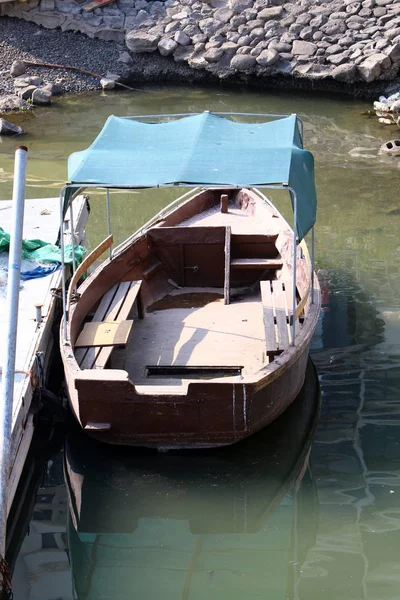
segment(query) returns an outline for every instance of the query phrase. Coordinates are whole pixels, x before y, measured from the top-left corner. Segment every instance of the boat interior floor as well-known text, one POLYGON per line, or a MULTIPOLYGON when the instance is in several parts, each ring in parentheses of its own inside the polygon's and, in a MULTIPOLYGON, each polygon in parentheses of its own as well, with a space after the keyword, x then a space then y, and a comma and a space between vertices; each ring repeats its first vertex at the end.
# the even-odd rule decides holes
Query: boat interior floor
POLYGON ((233 377, 237 379, 256 372, 266 363, 265 341, 260 293, 253 293, 232 304, 224 305, 223 290, 204 290, 184 288, 181 292, 165 298, 151 307, 146 313, 144 318, 135 322, 128 346, 123 350, 117 350, 112 360, 112 367, 125 369, 139 391, 149 392, 148 386, 182 386, 184 380, 185 388, 191 380, 224 377, 233 377))

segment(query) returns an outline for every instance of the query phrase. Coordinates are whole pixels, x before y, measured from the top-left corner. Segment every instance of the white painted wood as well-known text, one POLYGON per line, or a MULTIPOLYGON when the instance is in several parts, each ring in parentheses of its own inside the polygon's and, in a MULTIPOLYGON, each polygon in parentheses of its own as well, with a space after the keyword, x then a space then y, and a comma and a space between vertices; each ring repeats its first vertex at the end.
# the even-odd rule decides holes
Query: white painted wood
MULTIPOLYGON (((51 290, 61 287, 61 269, 47 277, 21 282, 19 305, 16 364, 16 373, 15 378, 11 446, 12 460, 10 476, 10 491, 8 510, 11 506, 24 464, 33 432, 31 405, 34 392, 40 381, 40 371, 36 356, 37 352, 41 353, 45 379, 53 349, 52 325, 54 320, 55 300, 51 290), (35 307, 38 303, 42 304, 42 322, 37 324, 35 318, 35 307)), ((59 226, 59 198, 51 198, 26 200, 23 239, 39 239, 52 243, 56 242, 59 226)), ((75 243, 84 243, 84 229, 88 214, 85 198, 81 196, 74 201, 74 235, 75 243)), ((0 225, 7 233, 11 230, 11 201, 0 201, 0 225)), ((5 318, 5 301, 6 281, 1 280, 0 285, 0 322, 5 318)), ((66 244, 71 242, 71 233, 68 229, 64 234, 66 244)), ((4 356, 4 348, 0 347, 0 357, 4 356)))

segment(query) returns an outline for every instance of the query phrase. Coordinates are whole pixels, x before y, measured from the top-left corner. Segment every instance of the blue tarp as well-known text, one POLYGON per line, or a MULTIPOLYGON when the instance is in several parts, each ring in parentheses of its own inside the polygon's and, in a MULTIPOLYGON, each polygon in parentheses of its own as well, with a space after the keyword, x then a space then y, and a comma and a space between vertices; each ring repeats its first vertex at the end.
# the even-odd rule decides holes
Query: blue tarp
POLYGON ((82 188, 87 184, 96 184, 111 187, 135 188, 164 186, 173 184, 248 187, 287 184, 295 189, 298 200, 298 212, 297 233, 300 239, 312 228, 316 215, 316 196, 314 180, 314 163, 312 154, 303 149, 296 115, 262 123, 240 123, 207 112, 164 122, 150 123, 110 115, 99 135, 87 150, 72 154, 68 161, 68 181, 82 188))

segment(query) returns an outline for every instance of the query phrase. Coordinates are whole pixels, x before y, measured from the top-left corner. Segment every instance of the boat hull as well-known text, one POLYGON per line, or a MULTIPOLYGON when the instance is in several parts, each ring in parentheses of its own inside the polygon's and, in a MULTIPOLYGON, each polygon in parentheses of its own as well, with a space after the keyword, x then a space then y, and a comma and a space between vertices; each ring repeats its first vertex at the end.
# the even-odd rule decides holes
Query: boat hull
POLYGON ((121 373, 121 378, 104 379, 105 372, 92 371, 69 382, 69 389, 75 392, 71 403, 76 417, 85 431, 94 438, 107 443, 170 449, 175 448, 202 448, 223 446, 235 443, 255 433, 273 421, 287 409, 299 393, 304 381, 308 355, 308 343, 296 349, 291 360, 276 368, 274 373, 267 373, 255 383, 222 383, 202 382, 189 384, 186 396, 138 394, 133 383, 121 373))
POLYGON ((220 211, 221 190, 202 190, 170 213, 155 226, 145 228, 93 272, 78 289, 78 301, 72 304, 65 336, 61 334, 61 353, 64 364, 70 403, 75 416, 87 434, 106 443, 169 449, 218 447, 235 443, 262 429, 284 412, 297 396, 304 382, 310 342, 318 320, 320 305, 320 292, 316 275, 311 287, 311 262, 305 247, 296 247, 297 289, 301 307, 296 313, 294 344, 291 323, 293 293, 288 292, 293 281, 293 232, 280 214, 252 191, 246 190, 235 191, 231 198, 228 213, 220 211), (116 318, 105 317, 110 306, 102 307, 110 291, 123 306, 126 296, 120 292, 120 283, 140 286, 140 303, 133 304, 123 319, 130 318, 136 307, 135 322, 130 340, 108 362, 97 359, 105 349, 90 348, 82 359, 77 339, 85 323, 92 321, 97 325, 116 318), (222 298, 211 298, 210 290, 220 290, 222 285, 222 298), (264 298, 262 286, 266 281, 270 293, 264 298), (177 367, 184 370, 180 376, 172 372, 177 367), (260 233, 260 222, 269 224, 260 233), (190 304, 184 306, 182 299, 187 297, 190 304), (195 304, 201 295, 203 303, 195 304), (230 222, 235 226, 232 236, 230 222), (275 288, 279 293, 272 298, 275 288))

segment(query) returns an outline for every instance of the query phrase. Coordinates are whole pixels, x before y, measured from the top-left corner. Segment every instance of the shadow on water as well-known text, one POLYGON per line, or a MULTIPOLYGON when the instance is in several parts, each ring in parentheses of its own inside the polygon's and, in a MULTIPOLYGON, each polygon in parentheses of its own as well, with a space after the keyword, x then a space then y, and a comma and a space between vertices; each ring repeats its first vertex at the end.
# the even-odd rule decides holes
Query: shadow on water
POLYGON ((319 414, 320 398, 318 378, 310 360, 306 381, 299 396, 285 414, 265 430, 235 446, 214 450, 159 453, 143 449, 111 447, 97 443, 76 430, 68 432, 64 455, 65 485, 60 472, 60 455, 47 467, 42 485, 38 492, 29 534, 25 539, 15 564, 14 585, 18 598, 30 598, 31 591, 46 590, 47 597, 88 599, 171 598, 240 598, 258 596, 268 590, 293 598, 299 579, 299 570, 308 550, 315 543, 317 506, 315 488, 308 464, 308 457, 319 414), (51 595, 48 586, 51 578, 51 595))

